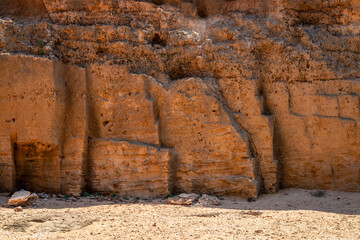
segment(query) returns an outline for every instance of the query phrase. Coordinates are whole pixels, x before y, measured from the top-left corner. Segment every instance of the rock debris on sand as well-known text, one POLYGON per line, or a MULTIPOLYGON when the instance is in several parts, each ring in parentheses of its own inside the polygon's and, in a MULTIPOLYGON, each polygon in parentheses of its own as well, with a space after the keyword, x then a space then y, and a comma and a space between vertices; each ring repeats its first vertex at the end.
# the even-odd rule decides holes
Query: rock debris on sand
MULTIPOLYGON (((16 239, 33 240, 64 239, 127 239, 151 239, 156 240, 169 239, 173 240, 194 239, 299 239, 352 239, 360 239, 360 194, 331 191, 327 191, 324 197, 316 198, 309 194, 315 190, 287 189, 276 194, 262 195, 254 203, 238 197, 224 197, 220 206, 197 207, 196 205, 186 206, 167 204, 164 199, 150 199, 135 203, 113 201, 103 197, 98 197, 93 199, 82 197, 75 202, 61 198, 39 199, 36 204, 36 208, 24 207, 22 212, 15 212, 9 208, 0 208, 0 240, 16 239)), ((8 197, 0 196, 0 205, 7 203, 8 197)))

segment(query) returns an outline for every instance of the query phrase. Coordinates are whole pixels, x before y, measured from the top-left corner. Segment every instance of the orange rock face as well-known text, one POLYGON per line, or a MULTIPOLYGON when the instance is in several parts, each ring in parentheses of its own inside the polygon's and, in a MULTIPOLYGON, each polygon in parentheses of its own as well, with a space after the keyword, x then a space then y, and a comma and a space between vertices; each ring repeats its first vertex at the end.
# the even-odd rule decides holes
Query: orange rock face
POLYGON ((359 22, 360 0, 334 1, 292 1, 288 0, 234 1, 193 0, 187 1, 168 0, 134 1, 97 0, 87 1, 16 1, 0 0, 0 191, 13 191, 23 188, 32 191, 43 191, 79 195, 84 191, 140 196, 164 196, 171 193, 190 192, 224 195, 238 195, 248 198, 256 198, 260 192, 274 193, 281 187, 319 188, 360 192, 360 56, 360 33, 359 22))
POLYGON ((165 196, 170 193, 169 165, 171 162, 171 152, 167 149, 161 149, 146 145, 136 144, 124 141, 97 139, 90 140, 89 151, 89 170, 88 181, 90 190, 102 193, 118 192, 130 196, 144 197, 165 196))

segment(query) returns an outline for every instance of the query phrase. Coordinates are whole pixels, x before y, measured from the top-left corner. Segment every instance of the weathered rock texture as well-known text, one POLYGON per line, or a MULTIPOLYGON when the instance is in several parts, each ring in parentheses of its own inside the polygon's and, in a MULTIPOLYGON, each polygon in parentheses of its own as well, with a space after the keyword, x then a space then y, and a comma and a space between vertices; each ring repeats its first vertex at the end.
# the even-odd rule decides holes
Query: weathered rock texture
POLYGON ((171 160, 171 156, 168 149, 162 149, 151 146, 131 143, 130 142, 113 140, 92 139, 89 146, 90 151, 89 162, 89 188, 94 191, 103 193, 116 192, 120 192, 123 194, 141 197, 156 196, 165 196, 169 194, 169 165, 171 160))
POLYGON ((255 199, 260 192, 276 192, 279 187, 323 188, 350 191, 360 191, 360 0, 331 1, 315 0, 254 0, 250 1, 200 0, 154 0, 150 1, 120 0, 65 1, 51 0, 35 1, 15 0, 0 0, 0 191, 12 191, 21 188, 37 191, 59 192, 78 195, 83 191, 110 192, 136 196, 163 196, 170 193, 185 192, 237 195, 255 199))

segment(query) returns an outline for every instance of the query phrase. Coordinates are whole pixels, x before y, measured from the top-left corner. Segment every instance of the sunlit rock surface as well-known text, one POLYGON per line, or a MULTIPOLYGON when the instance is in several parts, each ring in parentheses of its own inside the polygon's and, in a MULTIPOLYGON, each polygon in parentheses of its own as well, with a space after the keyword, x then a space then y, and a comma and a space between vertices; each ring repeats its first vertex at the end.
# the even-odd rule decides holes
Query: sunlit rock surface
POLYGON ((360 71, 360 0, 332 1, 290 1, 286 0, 236 1, 193 0, 189 1, 162 0, 144 1, 123 0, 59 1, 0 0, 0 191, 14 191, 22 188, 34 191, 59 192, 78 196, 84 191, 111 192, 136 196, 164 196, 172 193, 191 192, 224 195, 238 195, 248 198, 255 198, 262 192, 274 193, 281 187, 317 188, 350 191, 360 191, 360 71))

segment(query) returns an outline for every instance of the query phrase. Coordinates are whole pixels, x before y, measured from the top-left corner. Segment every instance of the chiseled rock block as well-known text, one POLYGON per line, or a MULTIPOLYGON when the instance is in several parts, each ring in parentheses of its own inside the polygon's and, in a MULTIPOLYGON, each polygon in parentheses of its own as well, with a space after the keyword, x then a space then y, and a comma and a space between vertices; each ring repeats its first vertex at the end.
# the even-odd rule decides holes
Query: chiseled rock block
POLYGON ((46 58, 35 57, 28 55, 18 55, 0 54, 0 140, 0 189, 13 190, 20 188, 36 191, 61 192, 74 195, 80 195, 84 185, 83 176, 83 167, 85 160, 84 154, 87 150, 86 141, 87 141, 85 73, 84 69, 78 67, 71 64, 64 64, 59 61, 46 58))
POLYGON ((31 188, 31 190, 36 190, 60 192, 60 154, 59 147, 64 127, 64 119, 66 104, 66 88, 64 83, 58 73, 57 62, 46 58, 42 58, 25 55, 18 55, 0 54, 0 131, 2 136, 10 136, 0 138, 0 146, 6 146, 8 149, 0 154, 0 176, 4 176, 0 183, 1 187, 12 191, 16 188, 31 188))
POLYGON ((313 108, 313 113, 318 115, 329 116, 337 117, 338 115, 339 110, 338 101, 336 96, 316 95, 317 96, 312 96, 313 98, 313 104, 314 110, 313 108))
POLYGON ((129 74, 124 66, 104 64, 91 64, 87 69, 88 76, 90 123, 90 128, 95 137, 102 138, 120 138, 128 141, 141 142, 153 145, 159 145, 159 139, 158 126, 155 118, 154 111, 153 101, 147 97, 146 86, 147 76, 134 74, 129 74))
POLYGON ((339 104, 340 109, 339 112, 340 117, 346 118, 350 118, 359 120, 360 116, 360 103, 359 99, 360 99, 358 95, 353 95, 347 94, 349 95, 342 95, 338 96, 339 104))
POLYGON ((65 113, 65 102, 66 92, 65 85, 60 78, 56 78, 56 73, 54 61, 44 58, 22 55, 18 55, 0 54, 0 113, 0 129, 3 135, 12 133, 16 133, 16 142, 30 143, 35 140, 39 142, 51 144, 59 144, 59 137, 62 133, 63 129, 63 117, 65 113))
POLYGON ((163 149, 141 144, 136 144, 124 141, 97 139, 92 139, 89 144, 90 154, 89 159, 90 163, 89 176, 89 186, 91 191, 107 193, 111 192, 129 196, 150 197, 166 196, 169 192, 169 164, 171 159, 171 155, 169 149, 163 149))
POLYGON ((176 155, 174 180, 175 192, 187 192, 206 193, 222 195, 237 195, 245 197, 256 198, 258 193, 258 185, 255 162, 249 153, 248 140, 244 133, 234 127, 229 116, 207 84, 198 78, 187 78, 175 82, 170 86, 163 88, 159 86, 152 89, 155 101, 159 107, 161 142, 166 146, 174 149, 176 155))

